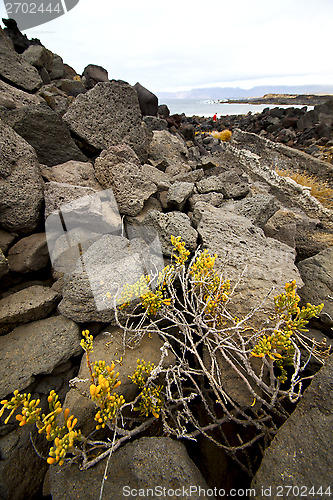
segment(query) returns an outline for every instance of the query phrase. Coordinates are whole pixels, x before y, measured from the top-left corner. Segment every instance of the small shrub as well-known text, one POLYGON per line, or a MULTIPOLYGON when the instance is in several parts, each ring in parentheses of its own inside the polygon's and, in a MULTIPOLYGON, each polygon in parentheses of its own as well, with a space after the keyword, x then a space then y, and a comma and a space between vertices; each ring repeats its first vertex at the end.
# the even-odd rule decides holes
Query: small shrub
POLYGON ((302 373, 310 357, 314 356, 322 364, 328 352, 326 347, 307 337, 305 326, 311 318, 318 316, 324 305, 299 307, 296 282, 286 283, 284 291, 274 298, 275 311, 268 315, 264 308, 265 300, 254 310, 243 318, 232 316, 229 307, 237 288, 221 276, 215 266, 217 256, 205 251, 198 250, 189 262, 190 253, 180 238, 171 236, 174 249, 170 264, 155 276, 143 276, 133 285, 126 286, 120 295, 114 297, 116 323, 124 330, 125 344, 132 347, 145 336, 158 335, 163 342, 160 361, 158 365, 138 359, 135 373, 129 377, 140 390, 136 398, 129 403, 115 390, 120 386, 119 373, 115 373, 115 362, 109 366, 102 360, 91 363, 90 356, 93 351, 93 339, 88 330, 83 331, 81 345, 85 352, 90 376, 90 396, 98 408, 95 415, 96 431, 109 429, 113 434, 103 441, 84 436, 75 428, 77 421, 68 409, 63 409, 56 393, 52 390, 48 398, 49 410, 45 415, 39 406, 40 400, 31 400, 31 395, 15 391, 12 399, 1 401, 0 418, 6 409, 10 412, 4 423, 22 406, 21 413, 16 416, 20 426, 35 422, 39 433, 43 433, 48 441, 53 441, 47 461, 52 465, 77 460, 82 469, 87 469, 111 454, 125 442, 137 435, 142 435, 158 418, 165 434, 195 441, 201 434, 229 453, 252 475, 253 468, 247 448, 258 442, 264 449, 278 430, 273 417, 278 417, 279 424, 289 416, 284 400, 296 402, 302 393, 302 373), (241 383, 250 396, 247 408, 235 398, 234 385, 241 383), (132 299, 139 299, 137 307, 126 316, 117 314, 119 309, 125 310, 132 299), (249 322, 256 314, 261 314, 263 327, 257 330, 249 322), (237 427, 232 443, 223 429, 232 423, 237 427), (163 367, 163 359, 171 352, 175 360, 171 366, 163 367), (232 388, 225 383, 226 371, 233 382, 232 388), (308 358, 302 362, 300 348, 308 352, 308 358), (213 429, 219 429, 219 441, 211 433, 213 429), (242 426, 253 431, 239 434, 242 426), (164 387, 157 382, 161 376, 164 381, 164 387))
POLYGON ((226 129, 220 132, 218 131, 215 131, 211 132, 211 135, 216 138, 221 140, 223 142, 229 142, 231 138, 232 134, 232 133, 230 130, 226 129))

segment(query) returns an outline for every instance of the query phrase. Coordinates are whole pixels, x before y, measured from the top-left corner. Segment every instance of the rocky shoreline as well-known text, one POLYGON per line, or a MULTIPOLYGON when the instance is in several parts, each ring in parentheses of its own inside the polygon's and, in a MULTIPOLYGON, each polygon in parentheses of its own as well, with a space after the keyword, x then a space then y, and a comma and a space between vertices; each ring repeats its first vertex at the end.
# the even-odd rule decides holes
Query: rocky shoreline
MULTIPOLYGON (((85 378, 87 369, 80 343, 82 329, 88 328, 94 336, 96 359, 111 360, 122 344, 123 333, 116 324, 114 308, 105 306, 105 292, 101 287, 101 272, 110 267, 121 273, 133 273, 133 268, 120 269, 119 256, 131 255, 147 243, 146 228, 153 228, 158 236, 166 264, 171 254, 170 237, 179 235, 193 254, 200 246, 218 257, 219 266, 234 283, 246 271, 234 301, 235 315, 243 317, 260 303, 273 287, 279 293, 287 281, 296 279, 302 304, 324 302, 325 308, 319 318, 311 322, 310 334, 320 345, 331 346, 333 319, 333 211, 312 196, 308 188, 278 174, 276 170, 300 170, 333 185, 333 167, 329 159, 308 148, 332 148, 333 102, 316 106, 315 110, 265 110, 262 114, 243 117, 222 117, 216 123, 209 119, 169 115, 168 110, 144 87, 110 79, 105 69, 89 63, 82 76, 37 41, 30 41, 12 26, 0 31, 0 250, 0 354, 1 398, 10 398, 16 388, 43 400, 53 388, 79 420, 78 426, 88 432, 94 427, 91 402, 69 380, 85 378), (210 133, 228 128, 233 132, 230 142, 224 142, 210 133)), ((288 403, 289 418, 281 426, 262 457, 259 447, 249 450, 252 474, 245 473, 243 468, 223 450, 204 437, 188 444, 165 435, 159 424, 113 453, 104 492, 114 499, 124 498, 119 485, 147 488, 157 485, 175 490, 189 485, 209 489, 255 488, 259 500, 264 488, 288 484, 328 488, 332 451, 332 356, 327 356, 324 368, 314 356, 304 368, 305 375, 313 379, 299 404, 288 403)), ((47 455, 46 443, 12 418, 5 426, 3 416, 0 421, 0 497, 5 500, 97 498, 104 473, 103 463, 83 473, 75 464, 61 468, 59 473, 41 457, 47 455)), ((146 336, 135 349, 126 349, 120 371, 125 399, 132 397, 127 379, 139 357, 159 364, 162 339, 146 336)), ((247 386, 226 367, 222 383, 235 403, 252 406, 247 386)), ((173 362, 171 356, 164 361, 166 366, 173 362)), ((135 271, 140 277, 141 263, 135 271)))

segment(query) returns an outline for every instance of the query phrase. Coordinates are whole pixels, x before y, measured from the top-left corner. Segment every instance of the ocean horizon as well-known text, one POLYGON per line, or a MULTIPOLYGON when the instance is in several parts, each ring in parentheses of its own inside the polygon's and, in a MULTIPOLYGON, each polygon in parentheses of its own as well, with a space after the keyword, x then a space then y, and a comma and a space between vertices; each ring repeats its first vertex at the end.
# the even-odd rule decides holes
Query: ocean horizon
POLYGON ((253 114, 260 113, 267 108, 292 108, 290 107, 298 108, 302 108, 306 107, 308 111, 314 108, 314 106, 294 105, 261 104, 239 104, 219 103, 215 101, 202 99, 159 99, 159 104, 166 104, 170 110, 170 114, 184 114, 187 116, 196 116, 213 117, 215 113, 219 116, 236 115, 245 115, 250 112, 253 114))

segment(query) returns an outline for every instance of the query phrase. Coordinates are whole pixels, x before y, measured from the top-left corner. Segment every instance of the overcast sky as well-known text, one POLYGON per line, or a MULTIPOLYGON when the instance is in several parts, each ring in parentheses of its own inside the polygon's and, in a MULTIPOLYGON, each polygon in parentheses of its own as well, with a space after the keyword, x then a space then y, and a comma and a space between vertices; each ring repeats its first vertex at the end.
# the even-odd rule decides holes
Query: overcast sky
MULTIPOLYGON (((88 63, 101 65, 108 70, 110 79, 122 79, 133 85, 138 81, 153 92, 179 90, 210 86, 238 86, 246 88, 264 84, 280 85, 333 84, 332 45, 333 0, 128 0, 80 0, 77 6, 69 12, 55 20, 25 32, 29 38, 36 37, 49 49, 58 54, 80 74, 88 63)), ((1 2, 1 17, 7 17, 1 2)))

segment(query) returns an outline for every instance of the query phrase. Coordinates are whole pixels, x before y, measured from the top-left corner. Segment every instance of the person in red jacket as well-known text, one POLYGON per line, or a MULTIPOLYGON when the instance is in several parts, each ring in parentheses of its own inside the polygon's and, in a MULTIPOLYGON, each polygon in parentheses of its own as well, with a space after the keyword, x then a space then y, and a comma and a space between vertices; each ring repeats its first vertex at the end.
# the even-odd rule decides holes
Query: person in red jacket
POLYGON ((213 121, 216 122, 217 120, 217 114, 215 113, 213 117, 213 121))

